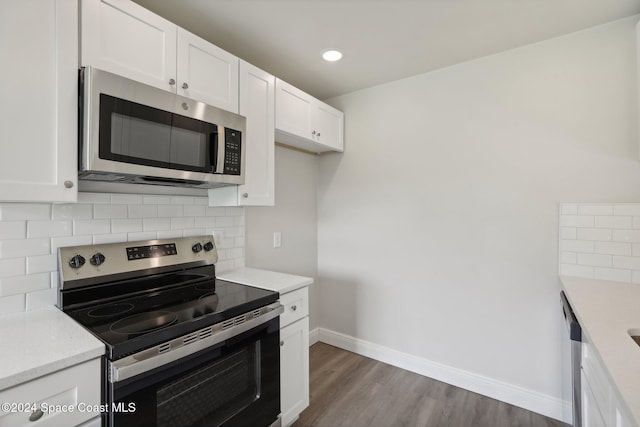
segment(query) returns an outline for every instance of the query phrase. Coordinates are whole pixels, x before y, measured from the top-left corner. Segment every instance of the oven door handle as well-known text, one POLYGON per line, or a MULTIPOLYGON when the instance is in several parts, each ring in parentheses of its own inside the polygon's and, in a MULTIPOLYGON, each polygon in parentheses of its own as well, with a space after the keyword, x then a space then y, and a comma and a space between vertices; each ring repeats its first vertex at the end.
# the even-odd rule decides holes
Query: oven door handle
POLYGON ((271 304, 220 323, 202 329, 162 344, 109 363, 109 383, 116 383, 149 371, 220 343, 265 323, 277 317, 283 312, 285 308, 278 302, 271 304))

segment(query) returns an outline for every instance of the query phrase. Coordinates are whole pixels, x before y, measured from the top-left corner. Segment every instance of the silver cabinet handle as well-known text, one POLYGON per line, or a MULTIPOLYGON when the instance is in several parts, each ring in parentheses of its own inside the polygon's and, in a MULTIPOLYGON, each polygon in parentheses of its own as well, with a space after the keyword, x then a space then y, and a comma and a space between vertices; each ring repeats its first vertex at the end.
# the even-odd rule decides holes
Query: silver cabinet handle
POLYGON ((316 130, 312 131, 312 135, 316 135, 316 131, 314 131, 316 130))
POLYGON ((297 307, 298 306, 294 305, 291 307, 292 311, 296 311, 297 309, 297 307))
POLYGON ((242 196, 244 198, 248 198, 248 193, 243 193, 242 196))
POLYGON ((317 135, 317 137, 320 137, 320 132, 318 132, 317 135))
POLYGON ((172 78, 169 79, 169 83, 171 86, 175 85, 176 81, 172 78))
POLYGON ((182 84, 182 88, 186 90, 187 88, 188 90, 189 86, 186 82, 182 84))
POLYGON ((189 109, 189 105, 185 102, 186 103, 182 103, 182 107, 184 110, 188 110, 189 109))
POLYGON ((74 184, 74 182, 69 180, 65 181, 64 184, 65 188, 69 188, 67 189, 73 188, 74 184))
POLYGON ((30 414, 29 421, 33 422, 39 420, 44 414, 44 412, 40 409, 38 409, 34 411, 30 414))
POLYGON ((280 344, 281 347, 284 346, 284 340, 283 342, 281 339, 280 344))

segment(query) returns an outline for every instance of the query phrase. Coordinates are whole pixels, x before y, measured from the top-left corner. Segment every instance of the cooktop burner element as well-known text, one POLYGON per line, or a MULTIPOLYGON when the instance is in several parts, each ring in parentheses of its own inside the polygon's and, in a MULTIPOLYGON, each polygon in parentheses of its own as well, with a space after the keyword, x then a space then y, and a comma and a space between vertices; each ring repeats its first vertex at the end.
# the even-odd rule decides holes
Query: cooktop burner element
POLYGON ((113 304, 91 310, 86 314, 90 317, 94 317, 98 318, 103 317, 109 317, 119 315, 126 313, 130 311, 134 308, 134 305, 130 303, 121 303, 117 304, 113 304))
POLYGON ((115 360, 135 352, 151 347, 275 302, 279 293, 215 279, 216 248, 210 235, 199 237, 61 248, 59 250, 60 280, 59 307, 105 343, 109 360, 115 360), (93 258, 98 252, 104 260, 98 265, 80 260, 93 258), (193 249, 199 243, 203 249, 197 251, 193 249))
POLYGON ((129 335, 147 333, 172 325, 177 321, 178 317, 175 313, 168 311, 152 311, 131 316, 118 320, 110 326, 110 330, 117 334, 129 335))

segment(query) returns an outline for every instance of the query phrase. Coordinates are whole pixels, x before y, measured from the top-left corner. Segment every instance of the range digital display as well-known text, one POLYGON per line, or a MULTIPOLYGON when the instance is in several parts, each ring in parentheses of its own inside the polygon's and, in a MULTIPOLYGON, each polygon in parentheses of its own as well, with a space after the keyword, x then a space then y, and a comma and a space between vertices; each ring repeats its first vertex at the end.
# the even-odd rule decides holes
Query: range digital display
POLYGON ((167 244, 155 245, 132 247, 126 247, 128 261, 149 258, 153 258, 172 255, 177 255, 176 243, 169 243, 167 244))

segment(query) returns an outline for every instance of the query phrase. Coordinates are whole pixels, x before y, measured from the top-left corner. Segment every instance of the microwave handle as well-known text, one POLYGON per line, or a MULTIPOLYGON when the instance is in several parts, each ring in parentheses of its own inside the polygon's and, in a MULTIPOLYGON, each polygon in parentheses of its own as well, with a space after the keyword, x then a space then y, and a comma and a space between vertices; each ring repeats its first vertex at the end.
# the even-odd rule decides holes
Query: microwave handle
POLYGON ((215 139, 213 145, 214 149, 212 150, 213 156, 212 161, 213 169, 213 173, 224 174, 225 158, 225 150, 226 146, 225 141, 225 128, 221 127, 218 127, 218 131, 215 135, 215 139))

